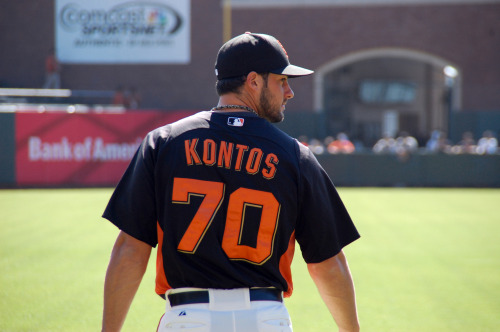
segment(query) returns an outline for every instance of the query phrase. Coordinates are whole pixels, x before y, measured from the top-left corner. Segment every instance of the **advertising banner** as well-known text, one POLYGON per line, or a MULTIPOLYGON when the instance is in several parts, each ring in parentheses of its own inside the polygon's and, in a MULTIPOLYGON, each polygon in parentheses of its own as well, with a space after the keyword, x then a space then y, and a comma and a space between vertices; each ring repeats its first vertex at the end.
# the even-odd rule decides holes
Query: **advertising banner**
POLYGON ((88 64, 143 64, 190 63, 190 0, 156 0, 152 1, 134 0, 88 0, 84 1, 68 0, 56 0, 55 13, 56 56, 63 63, 88 64))
POLYGON ((188 111, 168 113, 156 111, 143 111, 120 114, 102 114, 20 113, 16 114, 16 177, 18 186, 113 186, 117 184, 142 140, 149 131, 193 113, 188 111))

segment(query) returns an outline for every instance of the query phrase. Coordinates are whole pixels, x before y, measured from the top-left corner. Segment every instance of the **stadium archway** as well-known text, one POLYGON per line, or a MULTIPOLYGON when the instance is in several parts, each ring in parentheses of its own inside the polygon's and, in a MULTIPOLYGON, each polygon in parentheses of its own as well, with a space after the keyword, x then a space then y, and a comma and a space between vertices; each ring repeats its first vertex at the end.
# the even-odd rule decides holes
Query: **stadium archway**
POLYGON ((325 121, 325 130, 330 136, 343 131, 366 146, 370 146, 383 135, 397 135, 404 130, 421 141, 425 141, 432 130, 448 131, 451 112, 460 108, 460 72, 454 64, 442 58, 419 51, 397 48, 378 48, 348 54, 325 64, 316 70, 314 105, 315 111, 322 114, 325 121))

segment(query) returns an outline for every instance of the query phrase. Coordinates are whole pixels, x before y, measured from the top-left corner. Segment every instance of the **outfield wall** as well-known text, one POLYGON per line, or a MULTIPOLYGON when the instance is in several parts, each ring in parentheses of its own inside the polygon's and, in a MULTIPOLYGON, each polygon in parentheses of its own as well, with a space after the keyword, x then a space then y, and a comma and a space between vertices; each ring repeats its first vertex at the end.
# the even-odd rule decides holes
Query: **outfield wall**
MULTIPOLYGON (((92 186, 115 186, 120 178, 143 137, 152 129, 193 113, 193 111, 165 112, 159 111, 143 111, 120 113, 98 113, 94 112, 69 114, 65 112, 41 113, 34 111, 15 113, 0 113, 0 187, 69 187, 92 186)), ((483 155, 413 154, 409 158, 401 159, 394 155, 377 155, 370 153, 358 153, 351 155, 322 155, 316 156, 337 186, 401 186, 436 187, 500 187, 500 155, 483 155)))
POLYGON ((377 155, 369 153, 361 153, 350 155, 323 155, 317 156, 319 161, 332 178, 336 186, 397 186, 420 187, 500 187, 500 155, 459 155, 437 154, 414 154, 403 160, 394 155, 377 155))
POLYGON ((15 119, 15 115, 10 113, 0 113, 0 186, 11 186, 15 185, 15 119))

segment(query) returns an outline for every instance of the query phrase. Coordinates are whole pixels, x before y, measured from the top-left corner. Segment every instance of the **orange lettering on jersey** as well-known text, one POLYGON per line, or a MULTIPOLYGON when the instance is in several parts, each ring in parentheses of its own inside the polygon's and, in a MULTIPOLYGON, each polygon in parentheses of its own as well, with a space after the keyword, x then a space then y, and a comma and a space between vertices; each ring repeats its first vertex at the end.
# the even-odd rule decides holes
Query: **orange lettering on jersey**
POLYGON ((262 170, 262 174, 266 179, 270 179, 274 178, 276 171, 276 166, 279 162, 278 158, 275 154, 271 153, 272 154, 268 154, 265 160, 265 165, 269 168, 265 168, 262 170))
POLYGON ((241 166, 244 153, 245 152, 247 151, 249 147, 245 145, 237 144, 236 147, 238 150, 238 151, 235 167, 236 172, 241 170, 241 166))
POLYGON ((203 140, 203 144, 202 151, 196 149, 200 138, 189 139, 184 141, 187 166, 198 165, 223 167, 226 169, 236 171, 241 171, 243 166, 248 174, 253 175, 261 173, 264 178, 270 180, 274 178, 277 171, 277 166, 279 161, 277 155, 273 153, 265 154, 261 148, 255 147, 250 147, 246 145, 221 140, 220 143, 208 138, 203 140), (235 147, 237 151, 233 161, 235 147), (250 153, 246 154, 247 150, 250 153))
POLYGON ((220 147, 217 165, 219 167, 225 167, 226 169, 230 169, 233 149, 233 143, 229 143, 225 141, 221 141, 220 143, 220 147))
POLYGON ((278 225, 281 206, 275 197, 272 193, 244 188, 239 188, 230 195, 228 206, 228 212, 222 242, 222 247, 225 253, 233 260, 243 260, 254 264, 261 265, 265 263, 272 255, 274 247, 275 237, 278 225), (248 206, 261 209, 261 217, 256 244, 256 247, 241 244, 241 235, 244 229, 245 211, 248 206))
POLYGON ((262 158, 263 152, 260 148, 254 148, 250 150, 248 158, 246 165, 246 171, 250 174, 255 174, 259 171, 262 158))
POLYGON ((211 139, 205 139, 204 142, 203 158, 203 162, 208 166, 212 166, 215 164, 216 160, 216 152, 217 146, 215 142, 211 139))
POLYGON ((202 164, 202 163, 195 149, 198 142, 198 138, 194 138, 196 139, 189 140, 185 140, 185 149, 187 165, 193 165, 193 163, 197 164, 198 165, 202 164))

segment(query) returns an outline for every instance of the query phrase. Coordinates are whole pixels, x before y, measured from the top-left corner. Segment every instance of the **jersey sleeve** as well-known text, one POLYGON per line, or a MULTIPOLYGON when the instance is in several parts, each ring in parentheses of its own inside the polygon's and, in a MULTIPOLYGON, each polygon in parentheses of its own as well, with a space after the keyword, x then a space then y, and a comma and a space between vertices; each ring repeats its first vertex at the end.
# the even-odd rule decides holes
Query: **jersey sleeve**
POLYGON ((334 185, 328 175, 308 148, 299 143, 300 155, 300 164, 301 180, 299 186, 299 210, 296 228, 296 238, 302 252, 303 257, 306 263, 319 263, 338 254, 345 246, 359 238, 360 236, 334 185))
POLYGON ((149 133, 138 149, 113 193, 103 214, 103 218, 107 219, 117 226, 121 230, 129 235, 154 247, 157 245, 157 215, 156 211, 154 175, 155 161, 155 149, 158 138, 153 133, 149 133))

